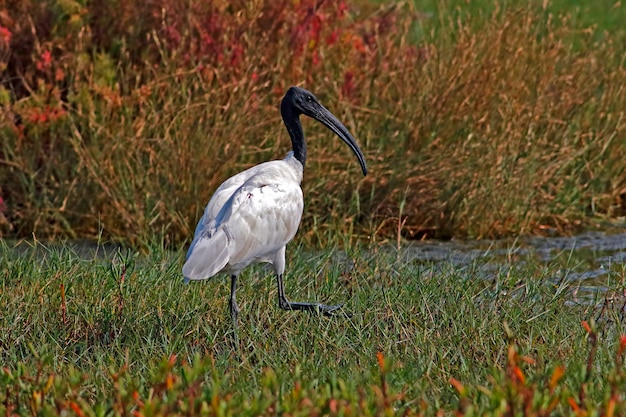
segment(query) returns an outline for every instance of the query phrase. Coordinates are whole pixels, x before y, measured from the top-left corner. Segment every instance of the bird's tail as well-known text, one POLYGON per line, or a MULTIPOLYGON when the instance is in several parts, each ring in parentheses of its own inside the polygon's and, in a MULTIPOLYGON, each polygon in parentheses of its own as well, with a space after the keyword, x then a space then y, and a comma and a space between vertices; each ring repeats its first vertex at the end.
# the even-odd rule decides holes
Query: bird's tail
POLYGON ((190 280, 201 280, 210 278, 222 270, 229 261, 229 253, 228 249, 229 243, 228 238, 224 230, 220 228, 213 233, 210 237, 200 237, 197 241, 193 242, 182 270, 186 282, 190 280))

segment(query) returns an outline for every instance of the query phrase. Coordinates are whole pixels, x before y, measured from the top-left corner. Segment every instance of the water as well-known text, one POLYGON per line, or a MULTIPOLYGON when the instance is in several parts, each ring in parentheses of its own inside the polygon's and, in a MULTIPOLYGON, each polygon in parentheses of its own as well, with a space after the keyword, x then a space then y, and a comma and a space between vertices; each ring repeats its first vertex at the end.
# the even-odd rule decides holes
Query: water
POLYGON ((626 283, 626 233, 608 234, 593 232, 570 237, 532 237, 508 240, 455 241, 447 242, 418 242, 404 248, 401 254, 405 262, 430 263, 448 262, 459 268, 471 268, 478 269, 473 273, 480 279, 492 280, 509 270, 522 268, 529 263, 546 267, 546 270, 553 271, 546 281, 546 285, 560 286, 566 283, 568 290, 567 306, 592 306, 600 307, 608 302, 626 304, 626 292, 610 291, 620 283, 626 283))
POLYGON ((111 243, 99 243, 88 240, 77 240, 59 243, 24 241, 26 240, 16 241, 6 240, 0 239, 0 257, 4 253, 11 253, 12 256, 28 256, 35 255, 43 259, 47 258, 52 254, 62 254, 68 252, 80 258, 88 260, 105 259, 111 259, 118 253, 125 253, 126 251, 122 245, 111 243))

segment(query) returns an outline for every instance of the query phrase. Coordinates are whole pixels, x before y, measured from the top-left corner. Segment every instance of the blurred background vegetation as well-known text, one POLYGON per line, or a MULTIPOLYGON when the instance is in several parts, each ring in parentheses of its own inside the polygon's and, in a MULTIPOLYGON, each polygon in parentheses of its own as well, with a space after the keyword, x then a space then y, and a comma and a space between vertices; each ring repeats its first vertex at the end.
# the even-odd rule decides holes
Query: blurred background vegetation
POLYGON ((585 6, 566 0, 550 2, 436 1, 399 2, 296 0, 263 1, 169 1, 3 0, 0 4, 0 231, 5 237, 74 238, 106 238, 141 247, 156 238, 174 248, 186 242, 214 189, 229 175, 266 160, 281 158, 291 147, 278 112, 279 101, 290 84, 309 88, 348 126, 365 151, 371 174, 362 179, 348 148, 318 125, 304 121, 311 153, 304 180, 305 212, 299 240, 315 245, 340 236, 347 241, 463 237, 498 237, 521 234, 562 233, 623 224, 626 213, 626 125, 625 12, 619 2, 596 1, 585 6))

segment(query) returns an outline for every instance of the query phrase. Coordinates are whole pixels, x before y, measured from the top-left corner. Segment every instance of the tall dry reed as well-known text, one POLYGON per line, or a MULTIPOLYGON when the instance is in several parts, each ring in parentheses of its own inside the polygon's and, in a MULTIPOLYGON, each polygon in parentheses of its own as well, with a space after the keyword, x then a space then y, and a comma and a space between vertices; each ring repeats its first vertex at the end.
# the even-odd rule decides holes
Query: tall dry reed
POLYGON ((258 162, 281 157, 291 147, 277 110, 280 97, 292 83, 311 89, 348 126, 364 149, 372 173, 362 180, 351 154, 342 143, 315 123, 303 121, 311 152, 303 184, 306 201, 301 238, 309 242, 328 241, 339 235, 349 240, 365 237, 378 241, 400 235, 411 238, 460 236, 489 237, 554 230, 564 232, 626 215, 625 133, 626 83, 623 46, 606 34, 600 42, 594 31, 582 32, 565 17, 552 16, 543 9, 532 7, 446 21, 424 38, 416 39, 416 24, 428 29, 432 24, 408 3, 379 8, 346 2, 199 2, 100 3, 85 7, 73 2, 18 2, 0 15, 1 113, 0 192, 5 204, 4 232, 12 236, 68 237, 107 237, 142 246, 158 235, 169 245, 185 241, 215 188, 227 177, 258 162))

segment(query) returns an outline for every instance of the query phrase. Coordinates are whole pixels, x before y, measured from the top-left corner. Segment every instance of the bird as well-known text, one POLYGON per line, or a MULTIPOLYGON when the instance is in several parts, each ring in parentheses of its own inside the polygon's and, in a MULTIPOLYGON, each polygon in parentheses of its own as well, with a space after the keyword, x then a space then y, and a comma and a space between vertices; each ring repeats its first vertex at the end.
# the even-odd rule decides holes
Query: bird
POLYGON ((299 115, 305 115, 320 122, 333 132, 349 146, 359 162, 363 175, 367 175, 367 168, 364 156, 356 141, 345 126, 309 91, 292 85, 287 91, 280 104, 281 115, 292 144, 292 149, 283 159, 265 162, 245 170, 224 181, 216 190, 207 205, 194 233, 182 270, 185 282, 207 279, 221 273, 229 274, 231 279, 229 307, 237 341, 238 316, 240 312, 236 297, 237 281, 241 271, 253 263, 268 263, 273 265, 278 289, 278 307, 284 310, 310 311, 332 316, 342 305, 327 305, 319 303, 289 301, 285 295, 284 276, 286 246, 296 235, 303 214, 304 200, 301 185, 307 157, 307 148, 299 115))

